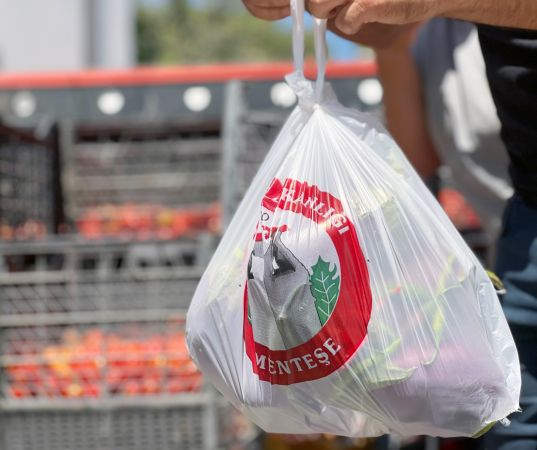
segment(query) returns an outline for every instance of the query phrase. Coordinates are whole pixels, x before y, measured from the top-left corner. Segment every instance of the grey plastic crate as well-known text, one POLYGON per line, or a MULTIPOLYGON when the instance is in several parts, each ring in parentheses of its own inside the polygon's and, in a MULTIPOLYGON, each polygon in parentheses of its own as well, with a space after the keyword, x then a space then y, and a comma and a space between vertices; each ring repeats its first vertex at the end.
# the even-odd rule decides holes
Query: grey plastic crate
MULTIPOLYGON (((232 81, 226 85, 222 134, 223 162, 222 197, 223 224, 227 226, 256 173, 296 102, 284 106, 273 101, 271 105, 266 99, 272 98, 272 89, 282 82, 250 82, 232 81)), ((329 80, 338 98, 344 106, 370 113, 380 119, 382 118, 382 99, 364 99, 360 88, 363 82, 369 83, 377 78, 368 72, 349 77, 330 79, 329 80)))
POLYGON ((89 209, 105 205, 140 204, 160 205, 175 208, 207 206, 219 201, 220 179, 220 131, 216 124, 186 124, 182 126, 160 126, 156 128, 149 125, 138 127, 132 123, 111 130, 104 128, 80 129, 66 122, 62 126, 62 164, 63 172, 62 183, 64 192, 66 216, 74 222, 89 209))
POLYGON ((217 415, 229 415, 228 406, 218 406, 212 397, 207 397, 195 403, 177 401, 173 404, 159 405, 149 402, 137 405, 115 406, 111 408, 94 408, 90 407, 74 409, 65 408, 4 411, 0 413, 0 448, 12 450, 112 450, 213 450, 226 447, 225 435, 217 427, 217 415))
POLYGON ((30 132, 0 126, 0 226, 2 227, 0 239, 31 238, 55 232, 61 214, 59 200, 59 185, 57 181, 57 150, 53 132, 49 130, 47 138, 37 138, 30 132))
POLYGON ((134 243, 115 241, 103 241, 95 242, 72 239, 56 239, 45 242, 0 245, 0 294, 2 301, 0 308, 2 315, 0 323, 13 324, 22 323, 22 316, 39 315, 30 320, 45 320, 47 314, 64 314, 67 321, 82 320, 83 314, 106 311, 110 320, 114 313, 126 314, 139 311, 147 316, 147 310, 183 310, 187 307, 211 248, 211 240, 153 241, 134 243))
POLYGON ((289 112, 285 110, 259 111, 251 111, 246 101, 248 86, 239 81, 234 81, 227 84, 225 99, 225 111, 222 135, 223 140, 222 189, 221 200, 222 204, 223 224, 227 226, 256 173, 280 130, 289 112))
POLYGON ((185 314, 201 274, 212 244, 205 239, 170 242, 150 242, 134 244, 116 241, 89 243, 84 241, 55 239, 47 243, 0 245, 0 330, 1 386, 0 401, 27 403, 46 401, 50 399, 78 400, 80 396, 121 397, 138 394, 166 396, 199 389, 200 379, 188 357, 182 338, 185 314), (135 355, 129 355, 129 349, 136 349, 135 355))
POLYGON ((235 412, 204 383, 188 355, 182 339, 186 311, 213 244, 210 239, 132 243, 116 241, 98 242, 58 238, 47 242, 0 244, 0 449, 78 449, 120 450, 125 449, 197 449, 210 450, 226 447, 233 437, 231 420, 235 412), (83 342, 93 343, 88 348, 83 342))

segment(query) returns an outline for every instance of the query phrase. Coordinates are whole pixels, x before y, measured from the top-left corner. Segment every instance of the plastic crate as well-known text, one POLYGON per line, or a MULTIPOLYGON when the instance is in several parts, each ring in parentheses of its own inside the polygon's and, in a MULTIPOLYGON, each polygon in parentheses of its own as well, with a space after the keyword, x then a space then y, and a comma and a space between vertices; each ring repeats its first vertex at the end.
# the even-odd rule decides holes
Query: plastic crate
POLYGON ((73 223, 90 210, 105 205, 118 206, 127 204, 170 207, 176 209, 205 207, 213 204, 219 200, 220 180, 220 141, 219 130, 214 124, 154 128, 150 126, 138 127, 128 125, 111 130, 98 128, 84 129, 63 126, 62 166, 64 171, 63 182, 66 215, 73 223))
POLYGON ((223 219, 224 225, 228 225, 233 215, 270 148, 277 136, 289 112, 285 110, 259 111, 251 110, 246 101, 248 87, 243 82, 233 81, 228 84, 226 89, 224 122, 223 127, 223 147, 222 194, 221 198, 223 219))
POLYGON ((222 428, 231 409, 203 384, 201 376, 188 355, 183 335, 185 313, 212 246, 209 239, 168 242, 155 241, 135 244, 117 241, 93 243, 77 240, 57 239, 45 242, 6 244, 0 245, 0 347, 1 351, 0 432, 0 448, 23 449, 211 449, 222 447, 222 440, 231 438, 222 428))
POLYGON ((1 401, 4 405, 21 404, 46 404, 49 400, 73 401, 90 398, 107 399, 141 395, 156 396, 180 395, 184 392, 195 392, 201 390, 201 378, 188 356, 183 336, 184 316, 210 250, 211 243, 205 240, 132 244, 124 242, 105 242, 94 244, 78 241, 57 240, 43 243, 0 245, 0 319, 2 375, 1 401))
POLYGON ((30 133, 6 127, 0 125, 0 239, 5 240, 34 238, 43 236, 56 230, 60 216, 59 191, 57 172, 57 153, 53 133, 49 133, 50 137, 46 139, 38 139, 30 133))
POLYGON ((207 396, 196 404, 180 403, 160 405, 149 402, 137 405, 127 405, 109 408, 48 409, 32 410, 6 411, 0 413, 0 448, 12 450, 143 450, 213 450, 225 447, 227 443, 221 431, 217 427, 216 416, 229 414, 228 407, 218 407, 213 397, 207 396))

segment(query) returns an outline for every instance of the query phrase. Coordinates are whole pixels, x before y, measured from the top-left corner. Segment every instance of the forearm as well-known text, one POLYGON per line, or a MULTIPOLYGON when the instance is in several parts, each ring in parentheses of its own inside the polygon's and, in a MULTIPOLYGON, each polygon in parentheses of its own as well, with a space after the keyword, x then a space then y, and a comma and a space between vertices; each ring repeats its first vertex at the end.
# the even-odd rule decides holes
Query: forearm
POLYGON ((346 4, 347 0, 316 0, 314 4, 310 0, 309 8, 316 17, 331 17, 334 23, 333 27, 337 29, 344 35, 350 36, 357 40, 364 25, 377 23, 391 25, 401 25, 424 21, 441 16, 492 25, 525 29, 537 29, 537 0, 352 0, 346 4), (341 10, 334 12, 328 9, 335 4, 340 4, 341 10))
POLYGON ((394 138, 403 150, 409 160, 420 175, 426 179, 435 174, 440 164, 437 154, 429 134, 419 75, 416 66, 409 49, 400 49, 396 51, 390 50, 377 51, 377 60, 379 68, 379 74, 384 90, 384 102, 387 125, 394 138))
POLYGON ((515 28, 530 29, 537 29, 537 0, 442 0, 437 3, 440 9, 437 15, 474 22, 492 25, 515 28))

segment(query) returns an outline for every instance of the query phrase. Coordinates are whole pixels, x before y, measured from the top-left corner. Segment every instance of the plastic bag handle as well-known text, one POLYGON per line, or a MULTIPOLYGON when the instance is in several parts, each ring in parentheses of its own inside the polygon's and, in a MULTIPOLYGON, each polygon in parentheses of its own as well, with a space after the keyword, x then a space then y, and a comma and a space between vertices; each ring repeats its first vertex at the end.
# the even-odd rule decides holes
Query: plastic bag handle
MULTIPOLYGON (((304 23, 305 7, 304 0, 291 0, 291 12, 293 23, 293 55, 295 71, 304 73, 304 46, 305 36, 304 23)), ((327 56, 326 45, 326 20, 322 19, 314 18, 314 34, 315 54, 317 69, 317 78, 315 88, 315 92, 316 102, 321 102, 325 78, 327 56)))

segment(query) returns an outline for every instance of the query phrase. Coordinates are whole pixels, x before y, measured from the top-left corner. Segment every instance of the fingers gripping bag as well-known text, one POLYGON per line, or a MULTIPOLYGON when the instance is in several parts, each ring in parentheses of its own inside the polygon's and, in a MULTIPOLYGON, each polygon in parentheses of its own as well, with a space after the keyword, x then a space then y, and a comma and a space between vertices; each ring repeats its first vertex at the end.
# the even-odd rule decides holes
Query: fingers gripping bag
POLYGON ((369 116, 341 106, 324 80, 325 60, 325 22, 315 21, 318 80, 314 84, 303 77, 303 1, 293 1, 295 73, 286 78, 299 100, 250 186, 197 288, 187 316, 187 343, 193 358, 208 380, 235 406, 266 431, 281 433, 328 433, 357 437, 393 433, 401 435, 474 436, 519 408, 520 376, 518 355, 498 299, 486 273, 388 133, 369 116))

